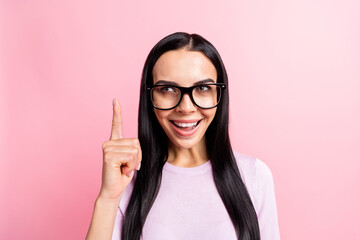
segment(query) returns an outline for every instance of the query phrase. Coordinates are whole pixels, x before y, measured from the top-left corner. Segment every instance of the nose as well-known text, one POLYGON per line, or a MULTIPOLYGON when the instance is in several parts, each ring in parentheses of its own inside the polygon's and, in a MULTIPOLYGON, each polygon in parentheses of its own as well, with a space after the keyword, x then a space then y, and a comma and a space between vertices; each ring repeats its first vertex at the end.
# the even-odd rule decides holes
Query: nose
POLYGON ((177 107, 177 111, 186 113, 190 113, 196 111, 197 108, 196 107, 192 101, 188 93, 187 93, 185 94, 184 94, 182 99, 180 103, 177 107))

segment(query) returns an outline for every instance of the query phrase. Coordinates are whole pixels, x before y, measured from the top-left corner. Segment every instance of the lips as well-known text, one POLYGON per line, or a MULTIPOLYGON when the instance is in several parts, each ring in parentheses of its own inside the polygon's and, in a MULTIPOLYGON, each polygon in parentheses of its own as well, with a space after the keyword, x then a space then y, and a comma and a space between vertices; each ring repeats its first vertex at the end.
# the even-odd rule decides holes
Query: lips
POLYGON ((181 136, 190 136, 194 134, 197 130, 201 124, 202 120, 170 120, 172 126, 175 131, 181 136))

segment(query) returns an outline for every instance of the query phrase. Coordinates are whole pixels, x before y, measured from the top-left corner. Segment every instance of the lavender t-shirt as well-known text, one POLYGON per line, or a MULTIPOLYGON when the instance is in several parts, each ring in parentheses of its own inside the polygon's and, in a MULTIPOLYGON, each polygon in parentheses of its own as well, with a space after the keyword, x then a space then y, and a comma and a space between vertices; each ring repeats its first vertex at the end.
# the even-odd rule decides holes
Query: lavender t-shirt
MULTIPOLYGON (((141 240, 217 240, 221 239, 232 240, 237 239, 235 230, 225 207, 217 190, 213 179, 211 162, 209 161, 199 166, 188 168, 176 166, 166 162, 163 169, 161 186, 156 199, 146 219, 143 229, 141 240)), ((259 159, 234 152, 235 156, 241 176, 248 190, 257 214, 259 223, 261 238, 263 240, 276 240, 280 239, 275 195, 273 179, 271 171, 267 165, 259 159)), ((121 225, 132 191, 136 174, 126 189, 120 203, 118 208, 112 236, 112 240, 121 240, 121 225)))

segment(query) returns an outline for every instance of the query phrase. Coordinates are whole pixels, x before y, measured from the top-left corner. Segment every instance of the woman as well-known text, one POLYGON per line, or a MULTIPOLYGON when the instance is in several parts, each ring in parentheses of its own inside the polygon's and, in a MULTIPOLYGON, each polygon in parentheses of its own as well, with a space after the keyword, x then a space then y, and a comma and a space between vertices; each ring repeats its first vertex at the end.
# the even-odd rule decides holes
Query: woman
POLYGON ((177 32, 164 38, 154 46, 148 56, 143 69, 140 93, 138 131, 139 139, 123 139, 121 135, 122 126, 120 104, 115 100, 113 108, 113 122, 110 140, 103 144, 103 161, 102 186, 96 201, 87 239, 124 239, 129 240, 142 239, 146 240, 205 239, 238 239, 265 240, 280 239, 272 174, 267 165, 258 159, 233 152, 228 134, 229 106, 228 81, 226 71, 220 56, 214 46, 200 35, 177 32))

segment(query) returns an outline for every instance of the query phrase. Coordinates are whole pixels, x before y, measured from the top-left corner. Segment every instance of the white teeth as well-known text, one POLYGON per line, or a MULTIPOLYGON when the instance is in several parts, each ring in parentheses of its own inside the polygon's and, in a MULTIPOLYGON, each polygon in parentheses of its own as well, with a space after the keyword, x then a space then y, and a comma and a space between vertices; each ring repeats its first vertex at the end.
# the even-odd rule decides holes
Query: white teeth
POLYGON ((182 123, 174 121, 174 124, 179 127, 195 127, 197 124, 197 122, 191 123, 182 123))

